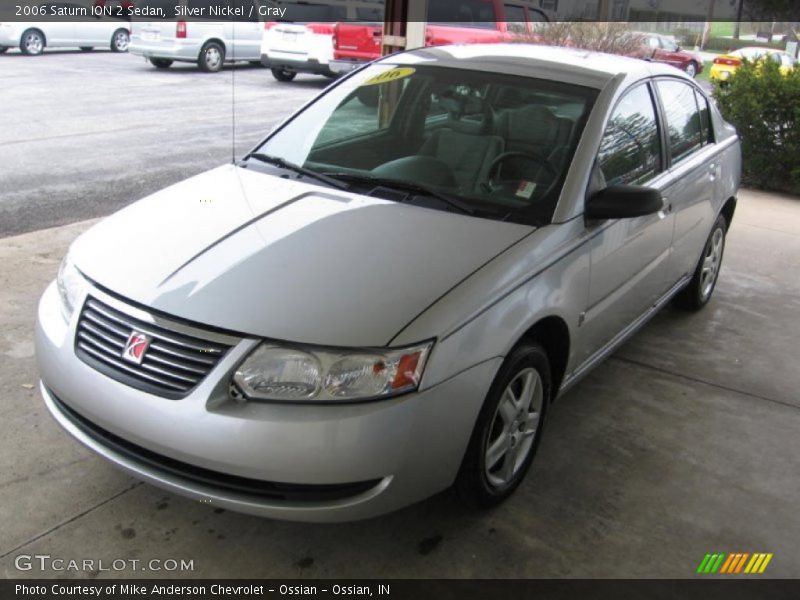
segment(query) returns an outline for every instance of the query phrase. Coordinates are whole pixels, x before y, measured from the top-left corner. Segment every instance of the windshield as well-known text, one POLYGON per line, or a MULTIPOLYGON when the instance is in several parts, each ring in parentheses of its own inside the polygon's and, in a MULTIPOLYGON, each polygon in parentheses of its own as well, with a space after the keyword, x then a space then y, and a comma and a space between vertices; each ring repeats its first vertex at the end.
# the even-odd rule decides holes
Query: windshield
MULTIPOLYGON (((416 188, 395 186, 410 195, 402 201, 415 201, 426 188, 433 195, 454 197, 484 216, 541 224, 549 222, 568 168, 596 94, 595 90, 548 80, 426 65, 405 66, 381 63, 367 67, 328 91, 274 134, 256 152, 281 159, 285 162, 347 181, 355 192, 380 195, 395 181, 415 184, 416 188)), ((399 196, 383 195, 393 200, 399 196)))

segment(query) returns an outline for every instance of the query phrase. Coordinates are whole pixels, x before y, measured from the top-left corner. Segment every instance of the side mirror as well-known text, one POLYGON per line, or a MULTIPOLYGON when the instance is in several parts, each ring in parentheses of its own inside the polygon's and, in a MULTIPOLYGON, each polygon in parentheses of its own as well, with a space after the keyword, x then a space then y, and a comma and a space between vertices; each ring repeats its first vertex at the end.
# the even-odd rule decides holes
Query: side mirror
POLYGON ((632 218, 656 213, 664 208, 663 198, 659 190, 649 187, 630 185, 618 185, 608 187, 595 193, 586 200, 585 211, 585 218, 590 219, 611 219, 632 218))

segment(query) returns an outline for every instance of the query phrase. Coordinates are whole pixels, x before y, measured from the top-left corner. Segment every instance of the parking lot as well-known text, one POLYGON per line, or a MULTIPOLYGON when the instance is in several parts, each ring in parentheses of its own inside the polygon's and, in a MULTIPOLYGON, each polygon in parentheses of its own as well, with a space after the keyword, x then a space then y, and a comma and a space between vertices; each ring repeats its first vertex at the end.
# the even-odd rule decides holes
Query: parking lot
POLYGON ((0 122, 0 367, 3 394, 0 451, 0 573, 5 577, 390 577, 643 577, 690 578, 708 552, 769 552, 775 555, 764 577, 795 577, 800 571, 800 522, 797 518, 800 463, 800 372, 796 367, 800 282, 796 275, 800 253, 800 200, 743 190, 714 300, 699 314, 667 309, 555 405, 534 466, 517 494, 493 512, 472 512, 460 506, 447 492, 396 513, 369 521, 336 525, 285 523, 231 513, 166 493, 122 474, 75 442, 52 421, 38 395, 32 335, 36 303, 71 240, 98 218, 148 193, 231 159, 231 98, 235 95, 235 153, 241 155, 288 113, 326 86, 328 79, 300 76, 291 84, 278 84, 266 70, 245 66, 208 76, 185 64, 162 72, 129 55, 64 52, 29 58, 13 53, 0 57, 0 72, 6 85, 0 122), (181 559, 194 561, 192 572, 17 570, 16 557, 36 554, 69 559, 117 560, 181 559))

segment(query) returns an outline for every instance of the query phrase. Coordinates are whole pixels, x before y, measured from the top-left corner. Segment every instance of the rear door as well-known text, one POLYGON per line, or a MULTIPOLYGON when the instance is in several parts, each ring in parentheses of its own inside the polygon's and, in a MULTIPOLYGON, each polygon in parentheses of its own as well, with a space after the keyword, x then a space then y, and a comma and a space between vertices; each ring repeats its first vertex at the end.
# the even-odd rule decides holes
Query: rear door
POLYGON ((258 5, 254 0, 232 0, 233 6, 242 11, 243 17, 239 17, 231 25, 233 39, 228 41, 230 59, 255 61, 260 59, 260 51, 262 36, 262 26, 259 20, 258 5))
POLYGON ((657 79, 655 87, 661 102, 669 167, 669 182, 663 191, 668 203, 672 206, 675 217, 672 257, 670 263, 670 277, 675 281, 693 272, 715 216, 713 203, 720 175, 719 157, 710 123, 708 100, 692 83, 676 78, 657 79))

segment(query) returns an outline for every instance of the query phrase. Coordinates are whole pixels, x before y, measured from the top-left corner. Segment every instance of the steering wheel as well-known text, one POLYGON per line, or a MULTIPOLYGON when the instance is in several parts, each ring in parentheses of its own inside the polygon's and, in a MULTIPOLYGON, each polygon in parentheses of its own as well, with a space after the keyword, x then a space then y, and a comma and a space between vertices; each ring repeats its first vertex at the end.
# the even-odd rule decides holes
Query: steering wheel
MULTIPOLYGON (((539 197, 545 197, 552 189, 558 180, 559 173, 557 168, 548 157, 534 151, 509 151, 499 154, 491 163, 487 171, 487 180, 483 185, 488 191, 492 191, 497 188, 502 186, 502 182, 512 182, 511 178, 503 180, 499 177, 501 171, 500 166, 505 162, 512 158, 525 158, 533 160, 541 167, 553 175, 552 180, 548 187, 539 197)), ((518 183, 521 177, 514 177, 513 182, 518 183)))

